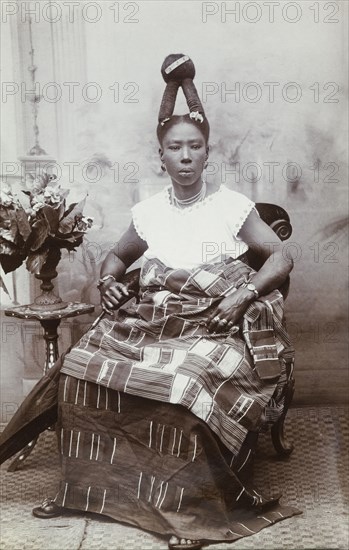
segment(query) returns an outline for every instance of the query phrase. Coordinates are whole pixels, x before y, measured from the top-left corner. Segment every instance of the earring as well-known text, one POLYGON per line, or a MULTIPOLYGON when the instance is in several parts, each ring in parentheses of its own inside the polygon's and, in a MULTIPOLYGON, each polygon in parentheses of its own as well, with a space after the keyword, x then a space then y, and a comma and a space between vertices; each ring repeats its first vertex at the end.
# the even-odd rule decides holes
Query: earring
POLYGON ((162 163, 161 166, 161 170, 164 172, 166 172, 166 167, 164 163, 162 163))

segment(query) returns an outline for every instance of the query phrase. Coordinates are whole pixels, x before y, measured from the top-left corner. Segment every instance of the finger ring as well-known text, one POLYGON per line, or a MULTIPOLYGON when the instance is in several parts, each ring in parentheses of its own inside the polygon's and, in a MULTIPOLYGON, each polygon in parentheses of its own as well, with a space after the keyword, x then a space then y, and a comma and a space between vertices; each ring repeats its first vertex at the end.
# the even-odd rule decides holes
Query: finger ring
POLYGON ((229 322, 225 319, 221 319, 223 320, 220 320, 221 324, 227 325, 228 323, 229 322))
POLYGON ((219 316, 215 316, 213 319, 213 321, 219 323, 220 321, 220 317, 219 316))

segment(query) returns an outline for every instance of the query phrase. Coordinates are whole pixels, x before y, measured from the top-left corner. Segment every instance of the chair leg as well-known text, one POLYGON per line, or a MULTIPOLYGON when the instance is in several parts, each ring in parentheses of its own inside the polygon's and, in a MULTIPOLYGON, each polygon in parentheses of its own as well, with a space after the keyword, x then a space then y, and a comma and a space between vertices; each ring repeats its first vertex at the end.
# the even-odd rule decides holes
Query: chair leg
POLYGON ((295 379, 291 378, 287 386, 285 393, 285 400, 284 409, 282 415, 279 419, 271 428, 271 436, 274 447, 276 451, 280 456, 284 457, 289 456, 292 452, 294 448, 293 444, 286 441, 284 431, 284 424, 287 413, 293 397, 294 391, 294 380, 295 379))

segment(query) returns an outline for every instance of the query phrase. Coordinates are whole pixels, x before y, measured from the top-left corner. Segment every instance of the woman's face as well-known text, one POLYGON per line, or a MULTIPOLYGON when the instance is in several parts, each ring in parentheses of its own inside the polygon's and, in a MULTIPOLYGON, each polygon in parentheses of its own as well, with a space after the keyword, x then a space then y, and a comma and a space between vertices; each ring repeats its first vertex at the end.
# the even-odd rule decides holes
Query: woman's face
POLYGON ((198 182, 201 178, 205 163, 208 157, 208 148, 206 144, 205 139, 199 129, 191 123, 182 122, 171 127, 164 136, 160 153, 161 160, 165 165, 167 171, 173 182, 186 187, 198 182))

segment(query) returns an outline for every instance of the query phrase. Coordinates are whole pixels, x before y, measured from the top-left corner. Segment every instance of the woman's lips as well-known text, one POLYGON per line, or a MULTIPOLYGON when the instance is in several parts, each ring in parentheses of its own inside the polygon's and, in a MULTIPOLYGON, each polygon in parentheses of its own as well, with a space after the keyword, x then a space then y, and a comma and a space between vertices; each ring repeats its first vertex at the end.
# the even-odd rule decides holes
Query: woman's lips
POLYGON ((184 174, 189 174, 193 173, 193 170, 187 169, 183 169, 179 171, 179 173, 184 174))

